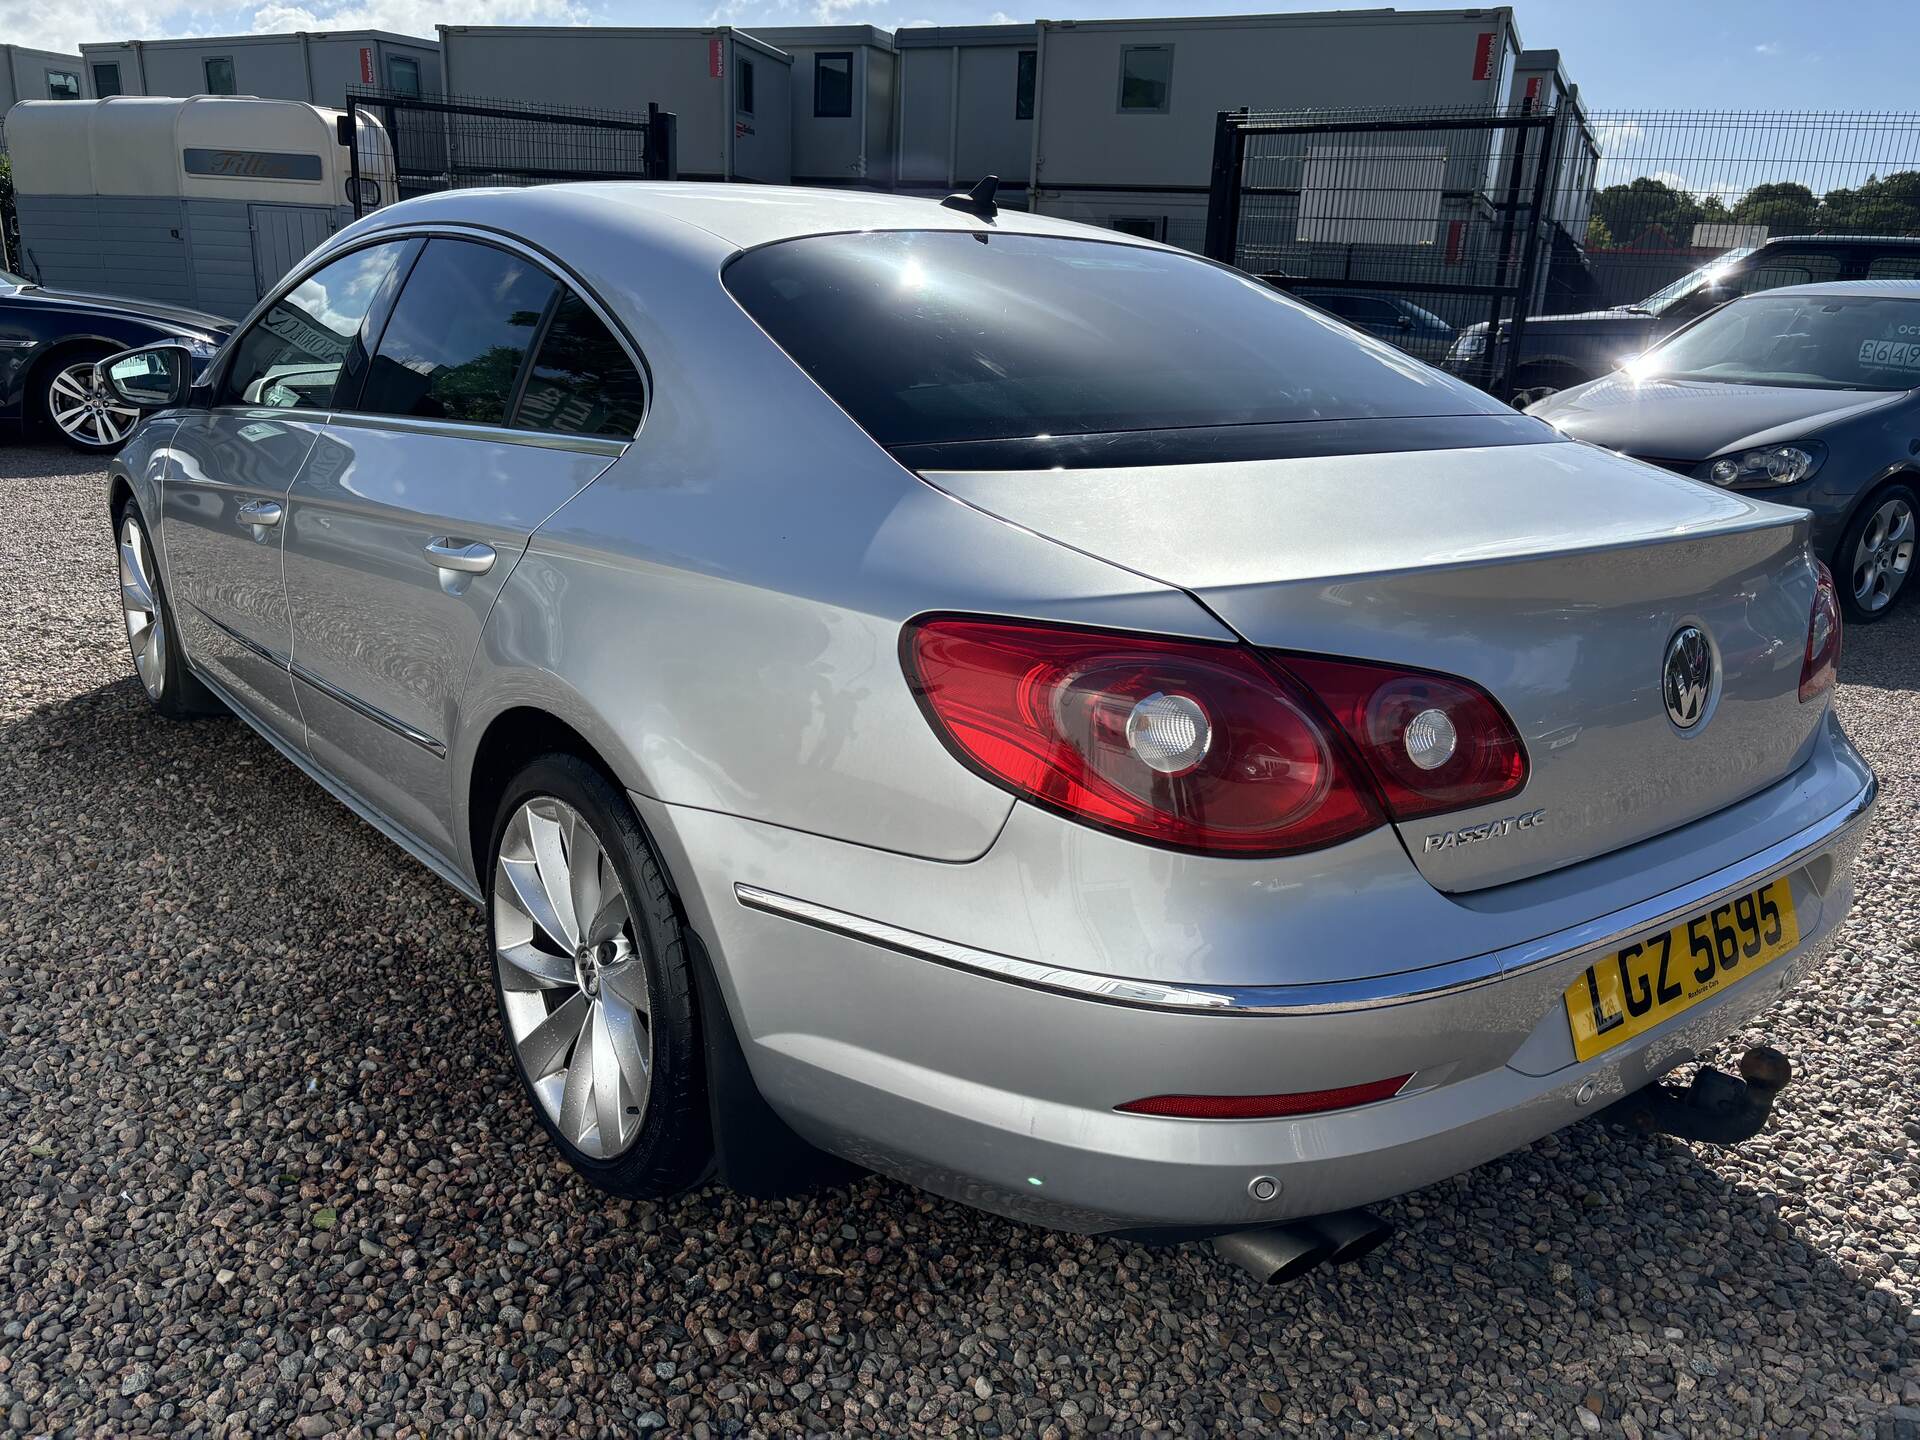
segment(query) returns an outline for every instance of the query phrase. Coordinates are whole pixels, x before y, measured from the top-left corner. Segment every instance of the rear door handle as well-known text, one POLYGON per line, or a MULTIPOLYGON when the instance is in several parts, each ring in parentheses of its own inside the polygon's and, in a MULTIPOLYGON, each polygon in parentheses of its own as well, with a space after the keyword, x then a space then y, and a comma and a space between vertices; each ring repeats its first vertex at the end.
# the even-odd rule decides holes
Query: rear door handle
POLYGON ((439 569, 469 574, 485 574, 493 567, 497 556, 493 547, 480 542, 459 542, 447 537, 440 537, 429 541, 424 549, 429 561, 439 569))
POLYGON ((240 524, 260 527, 277 526, 283 518, 283 506, 278 502, 267 500, 255 500, 239 506, 236 517, 240 524))

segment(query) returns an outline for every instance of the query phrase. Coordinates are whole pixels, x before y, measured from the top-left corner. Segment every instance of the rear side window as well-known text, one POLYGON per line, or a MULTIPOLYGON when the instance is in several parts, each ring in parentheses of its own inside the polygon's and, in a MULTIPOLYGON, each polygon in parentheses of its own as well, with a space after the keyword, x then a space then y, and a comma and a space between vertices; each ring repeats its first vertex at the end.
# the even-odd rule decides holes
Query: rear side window
POLYGON ((1866 279, 1920 279, 1920 250, 1904 254, 1890 254, 1877 257, 1867 266, 1866 279))
POLYGON ((349 377, 347 391, 365 367, 365 351, 360 334, 365 318, 393 280, 396 263, 411 241, 368 246, 322 267, 276 301, 242 337, 221 386, 220 404, 289 409, 325 409, 331 407, 343 369, 349 377))
POLYGON ((610 331, 581 298, 568 291, 558 303, 537 352, 514 421, 514 428, 631 439, 640 424, 644 401, 643 383, 634 365, 610 331))
POLYGON ((1115 243, 1019 234, 892 232, 807 237, 768 245, 740 256, 725 271, 725 283, 738 302, 812 378, 882 444, 892 447, 1021 437, 1366 418, 1508 413, 1491 398, 1274 291, 1249 276, 1182 254, 1115 243))
POLYGON ((379 342, 358 409, 369 412, 495 425, 505 424, 522 364, 558 285, 530 262, 503 250, 471 242, 436 238, 429 242, 409 276, 379 342))

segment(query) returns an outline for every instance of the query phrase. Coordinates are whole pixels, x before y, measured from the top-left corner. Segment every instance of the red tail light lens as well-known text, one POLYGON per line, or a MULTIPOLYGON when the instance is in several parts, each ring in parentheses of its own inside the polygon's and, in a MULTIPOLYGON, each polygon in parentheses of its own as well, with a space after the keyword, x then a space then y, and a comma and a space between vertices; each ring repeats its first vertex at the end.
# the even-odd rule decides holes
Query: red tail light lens
POLYGON ((1842 616, 1834 579, 1828 567, 1816 560, 1818 580, 1810 617, 1802 670, 1798 691, 1799 700, 1803 703, 1825 694, 1835 683, 1843 636, 1842 616))
POLYGON ((1402 1075, 1360 1084, 1316 1091, 1253 1095, 1216 1096, 1172 1094, 1148 1097, 1115 1107, 1125 1113, 1191 1119, 1241 1119, 1274 1118, 1323 1113, 1377 1102, 1397 1095, 1412 1076, 1402 1075))
POLYGON ((1326 706, 1370 768, 1390 816, 1397 822, 1492 802, 1519 792, 1527 782, 1527 753, 1510 719, 1488 693, 1460 679, 1394 667, 1305 657, 1277 656, 1272 661, 1308 688, 1326 706))
POLYGON ((960 760, 985 778, 1072 819, 1172 848, 1231 855, 1278 855, 1323 847, 1362 833, 1381 823, 1378 808, 1334 735, 1249 652, 1241 647, 971 618, 934 618, 908 627, 902 641, 903 665, 928 719, 960 760))

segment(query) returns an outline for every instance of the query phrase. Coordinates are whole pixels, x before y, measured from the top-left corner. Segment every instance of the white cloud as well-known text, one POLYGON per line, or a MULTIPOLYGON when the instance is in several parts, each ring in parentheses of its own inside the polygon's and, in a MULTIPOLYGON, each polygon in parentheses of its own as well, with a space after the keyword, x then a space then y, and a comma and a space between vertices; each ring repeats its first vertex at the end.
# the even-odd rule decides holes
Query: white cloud
POLYGON ((876 7, 872 0, 813 0, 812 15, 817 24, 842 24, 852 22, 858 14, 878 8, 884 15, 885 4, 876 7))
POLYGON ((375 28, 431 38, 436 23, 505 24, 528 23, 585 23, 592 15, 584 0, 395 0, 268 0, 234 17, 234 12, 183 7, 179 0, 63 0, 58 5, 41 0, 0 0, 0 34, 8 43, 72 53, 84 42, 226 33, 375 28))
POLYGON ((1018 24, 1023 23, 1003 10, 995 10, 986 23, 996 25, 1018 24))
POLYGON ((14 44, 75 54, 82 42, 119 39, 171 32, 163 17, 176 18, 177 0, 160 3, 153 0, 67 0, 54 5, 43 0, 0 0, 0 38, 14 44))
POLYGON ((1764 56, 1773 56, 1781 53, 1783 48, 1779 42, 1762 42, 1753 47, 1754 53, 1764 56))
POLYGON ((288 0, 269 0, 254 10, 250 28, 257 33, 309 30, 380 29, 431 38, 437 23, 487 25, 584 23, 589 17, 588 9, 576 0, 462 0, 456 7, 443 0, 308 0, 304 3, 292 3, 288 0))

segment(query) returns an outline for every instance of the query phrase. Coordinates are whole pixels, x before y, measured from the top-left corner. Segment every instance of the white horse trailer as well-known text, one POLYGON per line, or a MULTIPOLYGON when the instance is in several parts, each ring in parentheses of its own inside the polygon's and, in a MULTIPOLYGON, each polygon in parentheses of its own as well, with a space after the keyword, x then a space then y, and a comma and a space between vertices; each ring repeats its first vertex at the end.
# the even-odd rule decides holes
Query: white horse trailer
POLYGON ((379 120, 363 112, 358 117, 359 180, 341 134, 343 112, 295 101, 223 96, 169 97, 121 96, 95 101, 21 102, 6 115, 6 132, 13 165, 21 244, 16 265, 47 286, 164 301, 237 318, 314 247, 352 219, 356 182, 363 212, 398 198, 392 146, 379 120))

